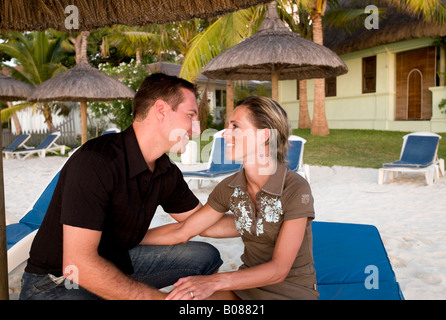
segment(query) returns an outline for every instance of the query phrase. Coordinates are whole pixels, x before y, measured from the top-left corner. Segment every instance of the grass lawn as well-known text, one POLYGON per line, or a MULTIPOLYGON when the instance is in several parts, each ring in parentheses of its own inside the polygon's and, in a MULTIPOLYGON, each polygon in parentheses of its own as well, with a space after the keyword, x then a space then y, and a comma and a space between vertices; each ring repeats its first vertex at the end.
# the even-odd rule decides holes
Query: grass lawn
MULTIPOLYGON (((304 163, 312 165, 331 166, 335 165, 344 166, 375 168, 381 168, 383 163, 395 161, 399 159, 401 149, 403 140, 402 137, 409 132, 362 130, 331 129, 329 135, 325 136, 315 136, 310 134, 310 129, 294 129, 293 134, 300 136, 307 140, 304 151, 304 163)), ((442 138, 440 141, 438 154, 440 158, 446 158, 446 133, 441 133, 442 138)))

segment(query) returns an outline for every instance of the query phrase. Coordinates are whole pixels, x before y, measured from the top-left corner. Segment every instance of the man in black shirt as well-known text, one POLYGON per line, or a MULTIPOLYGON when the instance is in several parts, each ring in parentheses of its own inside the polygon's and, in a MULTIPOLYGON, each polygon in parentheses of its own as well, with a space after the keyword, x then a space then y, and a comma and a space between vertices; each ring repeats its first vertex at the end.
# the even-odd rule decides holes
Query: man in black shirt
POLYGON ((199 242, 190 242, 174 246, 147 246, 143 241, 158 204, 178 221, 182 221, 203 206, 188 187, 179 169, 165 154, 172 151, 183 152, 193 129, 193 121, 197 119, 196 87, 185 80, 161 74, 155 74, 145 78, 133 101, 133 124, 122 133, 105 135, 87 142, 69 158, 61 172, 57 186, 43 222, 34 240, 23 278, 21 299, 163 299, 166 295, 157 289, 176 283, 177 279, 190 275, 213 274, 222 263, 218 251, 211 245, 199 242))

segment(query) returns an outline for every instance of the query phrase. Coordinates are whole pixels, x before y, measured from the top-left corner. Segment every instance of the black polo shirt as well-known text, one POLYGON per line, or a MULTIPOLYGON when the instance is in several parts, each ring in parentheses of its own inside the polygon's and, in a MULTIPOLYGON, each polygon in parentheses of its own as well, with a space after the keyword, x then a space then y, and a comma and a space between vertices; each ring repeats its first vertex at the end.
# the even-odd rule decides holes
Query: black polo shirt
POLYGON ((178 167, 165 154, 158 159, 153 174, 149 169, 142 155, 132 125, 122 133, 105 135, 88 141, 68 159, 60 174, 59 180, 45 217, 32 245, 28 262, 25 272, 41 274, 51 273, 57 275, 62 275, 62 224, 102 231, 102 235, 98 249, 99 254, 116 265, 119 269, 128 274, 133 273, 133 268, 129 257, 128 250, 138 245, 143 238, 159 204, 167 213, 180 213, 191 210, 197 206, 199 201, 188 187, 178 167))

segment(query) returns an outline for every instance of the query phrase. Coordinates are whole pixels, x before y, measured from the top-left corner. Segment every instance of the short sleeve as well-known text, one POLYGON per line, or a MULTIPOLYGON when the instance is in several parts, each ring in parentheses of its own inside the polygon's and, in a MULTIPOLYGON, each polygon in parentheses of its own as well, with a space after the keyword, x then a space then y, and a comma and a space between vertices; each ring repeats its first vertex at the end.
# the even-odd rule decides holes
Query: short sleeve
POLYGON ((173 175, 168 179, 173 182, 171 192, 170 194, 161 204, 165 212, 172 214, 176 214, 186 212, 196 208, 199 203, 198 199, 190 189, 183 177, 183 176, 179 168, 174 164, 172 164, 172 173, 169 174, 173 175))
POLYGON ((230 203, 230 198, 234 188, 228 186, 229 177, 220 182, 209 195, 207 203, 215 210, 223 213, 229 211, 230 203))
POLYGON ((284 188, 284 194, 282 199, 282 205, 284 208, 284 220, 289 220, 303 218, 305 217, 313 219, 315 218, 314 205, 314 200, 312 194, 311 189, 307 181, 295 172, 290 172, 287 177, 286 182, 284 188))

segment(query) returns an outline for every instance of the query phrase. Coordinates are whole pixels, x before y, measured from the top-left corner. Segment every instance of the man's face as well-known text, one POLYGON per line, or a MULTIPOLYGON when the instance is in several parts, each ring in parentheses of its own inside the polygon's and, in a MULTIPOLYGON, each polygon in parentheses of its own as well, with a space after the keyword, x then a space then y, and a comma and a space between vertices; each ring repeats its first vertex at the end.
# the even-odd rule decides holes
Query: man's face
POLYGON ((187 144, 188 144, 189 138, 196 134, 200 134, 200 128, 198 120, 198 111, 197 102, 194 94, 190 91, 186 89, 181 89, 184 99, 177 107, 176 111, 170 110, 167 114, 167 127, 170 145, 170 152, 175 153, 183 153, 187 144))

